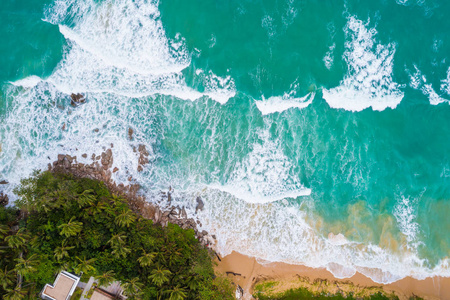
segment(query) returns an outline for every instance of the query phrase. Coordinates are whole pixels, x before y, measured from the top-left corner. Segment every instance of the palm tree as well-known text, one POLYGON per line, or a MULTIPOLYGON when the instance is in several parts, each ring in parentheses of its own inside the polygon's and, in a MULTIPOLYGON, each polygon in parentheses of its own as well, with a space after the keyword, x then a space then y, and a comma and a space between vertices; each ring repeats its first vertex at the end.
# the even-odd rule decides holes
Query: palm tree
POLYGON ((163 284, 169 281, 168 275, 169 277, 171 274, 172 273, 168 270, 162 269, 159 265, 156 269, 152 270, 151 274, 149 277, 152 281, 155 284, 159 287, 163 284))
POLYGON ((27 292, 20 287, 21 286, 17 286, 13 289, 6 289, 6 294, 5 294, 3 299, 8 300, 19 300, 24 299, 27 293, 27 292))
POLYGON ((114 272, 111 270, 100 275, 96 276, 96 278, 98 281, 98 285, 101 286, 107 286, 113 282, 115 281, 114 275, 115 276, 114 272))
POLYGON ((39 263, 37 259, 37 256, 38 255, 34 254, 29 257, 25 259, 21 257, 15 260, 17 262, 14 270, 21 276, 26 276, 31 273, 37 271, 36 267, 39 263))
POLYGON ((54 256, 59 260, 64 259, 62 258, 67 257, 69 256, 68 251, 76 247, 72 246, 66 246, 66 242, 64 241, 63 241, 61 246, 56 248, 55 248, 54 252, 54 256))
POLYGON ((8 244, 9 247, 16 249, 22 248, 25 244, 28 237, 29 238, 28 234, 25 233, 21 230, 20 230, 15 234, 11 235, 5 238, 5 240, 8 244))
POLYGON ((86 257, 85 257, 82 259, 80 259, 77 255, 76 258, 79 262, 74 269, 75 269, 75 272, 79 274, 81 272, 89 274, 95 272, 96 270, 96 268, 92 265, 95 261, 96 259, 94 258, 90 259, 86 259, 86 257))
POLYGON ((111 253, 115 256, 113 257, 120 258, 122 256, 124 259, 131 251, 132 250, 124 245, 120 246, 113 247, 113 251, 111 253))
POLYGON ((63 235, 67 237, 74 236, 81 232, 83 224, 82 222, 74 221, 75 217, 72 217, 69 221, 68 223, 59 225, 58 228, 61 230, 60 235, 63 235))
POLYGON ((121 213, 120 214, 116 216, 115 221, 116 224, 122 227, 126 226, 127 227, 132 224, 135 220, 136 217, 132 211, 128 209, 123 209, 121 213))
POLYGON ((132 279, 125 282, 122 286, 122 287, 127 295, 133 297, 133 296, 137 296, 143 292, 141 292, 143 285, 140 281, 139 283, 139 277, 136 277, 132 279))
POLYGON ((96 198, 94 194, 94 190, 90 189, 87 190, 80 194, 78 194, 78 204, 80 208, 93 205, 94 202, 95 204, 96 198))
POLYGON ((200 281, 198 277, 195 275, 190 275, 187 279, 187 284, 186 284, 188 289, 194 291, 196 291, 198 289, 200 281))
POLYGON ((9 226, 2 224, 0 224, 0 240, 4 240, 2 239, 6 236, 10 229, 9 226))
POLYGON ((109 245, 114 248, 116 247, 123 246, 125 243, 127 237, 125 233, 124 232, 120 232, 120 233, 114 235, 108 240, 107 244, 111 244, 109 245))
POLYGON ((91 205, 88 209, 89 213, 91 213, 95 215, 98 214, 102 213, 107 207, 106 203, 102 201, 98 201, 97 203, 91 205))
POLYGON ((13 270, 7 270, 6 266, 5 269, 0 269, 0 283, 2 287, 2 288, 6 290, 8 286, 13 284, 15 280, 15 274, 13 270))
POLYGON ((145 250, 143 254, 139 259, 138 257, 138 261, 142 268, 143 267, 147 267, 153 264, 154 258, 155 258, 157 253, 154 252, 150 253, 146 253, 145 250))
POLYGON ((184 288, 181 288, 177 286, 170 290, 167 290, 167 292, 170 296, 169 295, 169 300, 184 300, 187 296, 184 288))

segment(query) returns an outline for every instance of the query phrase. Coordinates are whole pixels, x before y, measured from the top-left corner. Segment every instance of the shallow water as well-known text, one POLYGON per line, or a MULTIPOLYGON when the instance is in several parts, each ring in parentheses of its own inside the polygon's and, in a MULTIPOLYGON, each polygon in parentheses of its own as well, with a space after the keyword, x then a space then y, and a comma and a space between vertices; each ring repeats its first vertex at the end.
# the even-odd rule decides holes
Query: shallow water
POLYGON ((195 214, 195 197, 202 196, 206 208, 198 216, 204 228, 217 236, 222 255, 234 250, 268 260, 303 264, 314 267, 326 267, 338 277, 347 277, 359 271, 379 282, 391 282, 403 277, 450 276, 450 217, 450 71, 449 4, 445 1, 385 1, 381 3, 353 1, 318 3, 314 1, 227 1, 223 3, 199 1, 64 0, 56 1, 5 0, 0 11, 0 122, 0 177, 9 179, 8 192, 35 169, 45 168, 60 152, 75 155, 99 153, 113 142, 114 166, 120 168, 114 178, 125 183, 130 174, 142 185, 147 198, 157 202, 159 190, 175 189, 174 202, 187 207, 190 214, 195 214), (137 172, 138 159, 131 149, 138 144, 145 144, 151 151, 151 161, 142 172, 137 172), (70 93, 85 93, 88 103, 75 107, 70 106, 70 93), (134 131, 134 140, 127 139, 130 126, 134 131))

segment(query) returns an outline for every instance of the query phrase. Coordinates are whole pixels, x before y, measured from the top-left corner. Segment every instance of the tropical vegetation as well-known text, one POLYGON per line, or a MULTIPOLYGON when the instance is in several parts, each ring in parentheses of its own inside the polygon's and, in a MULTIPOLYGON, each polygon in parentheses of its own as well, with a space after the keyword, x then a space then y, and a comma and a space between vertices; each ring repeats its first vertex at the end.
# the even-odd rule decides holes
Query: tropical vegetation
POLYGON ((23 180, 21 186, 14 191, 19 197, 14 207, 0 207, 0 299, 36 299, 44 284, 53 282, 56 274, 63 269, 85 276, 95 276, 100 284, 108 284, 117 280, 121 282, 128 299, 232 299, 232 286, 225 278, 215 276, 210 253, 196 240, 193 229, 185 230, 176 225, 169 223, 167 227, 153 224, 151 220, 145 219, 132 211, 124 198, 110 192, 102 182, 85 178, 77 178, 70 174, 63 174, 48 172, 36 172, 31 178, 23 180))

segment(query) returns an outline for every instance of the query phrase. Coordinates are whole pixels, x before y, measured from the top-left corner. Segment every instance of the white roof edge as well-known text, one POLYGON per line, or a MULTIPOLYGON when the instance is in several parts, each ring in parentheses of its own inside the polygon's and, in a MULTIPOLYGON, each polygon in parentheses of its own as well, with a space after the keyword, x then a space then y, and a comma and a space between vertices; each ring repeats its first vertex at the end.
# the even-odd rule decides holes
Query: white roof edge
POLYGON ((80 277, 77 276, 65 271, 61 271, 57 276, 53 284, 55 285, 46 284, 43 289, 41 293, 41 294, 53 300, 57 300, 44 292, 47 286, 53 289, 56 285, 61 275, 61 274, 73 280, 74 282, 66 298, 66 300, 70 299, 70 298, 73 294, 74 291, 78 284, 80 280, 80 277))

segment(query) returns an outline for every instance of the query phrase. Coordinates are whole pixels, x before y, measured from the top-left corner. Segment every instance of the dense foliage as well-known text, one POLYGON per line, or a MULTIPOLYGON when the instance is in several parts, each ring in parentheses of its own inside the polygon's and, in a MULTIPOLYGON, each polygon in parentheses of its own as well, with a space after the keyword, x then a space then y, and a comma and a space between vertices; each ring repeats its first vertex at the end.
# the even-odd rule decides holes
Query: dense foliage
POLYGON ((5 299, 34 299, 45 283, 52 283, 58 270, 67 270, 78 274, 83 273, 85 278, 91 275, 97 277, 102 285, 116 280, 121 281, 128 297, 132 299, 232 299, 231 285, 219 277, 215 277, 211 258, 207 250, 195 239, 193 230, 183 230, 179 226, 171 224, 164 228, 133 213, 124 199, 111 193, 102 182, 84 178, 76 178, 69 174, 58 174, 43 172, 23 181, 21 187, 15 191, 21 198, 15 202, 21 213, 21 219, 17 208, 1 208, 0 217, 1 224, 0 231, 2 256, 0 270, 0 294, 5 299))
POLYGON ((300 288, 296 289, 290 289, 278 294, 274 295, 267 295, 255 293, 253 296, 255 299, 262 300, 294 300, 305 299, 328 300, 354 300, 358 299, 363 300, 398 300, 399 298, 394 295, 391 296, 385 295, 379 292, 369 296, 359 296, 349 295, 343 296, 342 294, 314 293, 305 288, 300 288))

